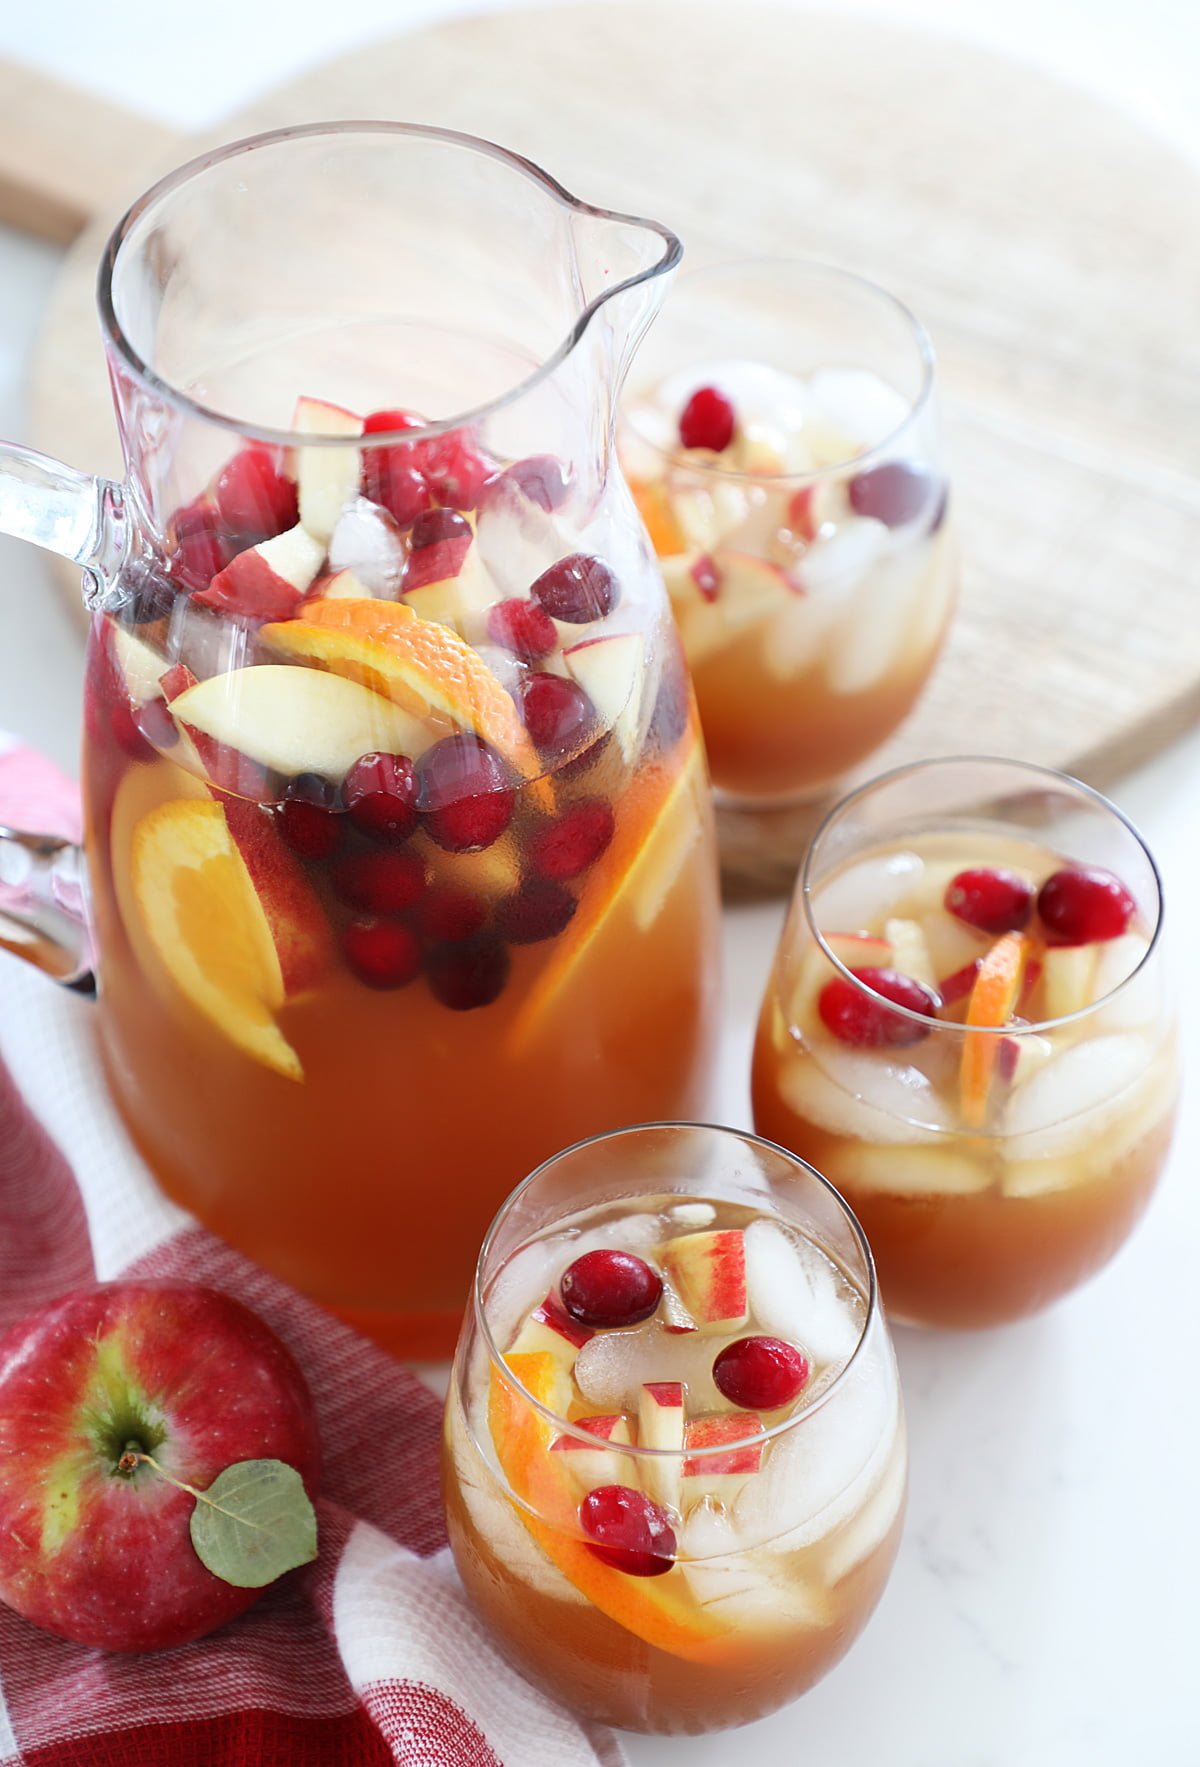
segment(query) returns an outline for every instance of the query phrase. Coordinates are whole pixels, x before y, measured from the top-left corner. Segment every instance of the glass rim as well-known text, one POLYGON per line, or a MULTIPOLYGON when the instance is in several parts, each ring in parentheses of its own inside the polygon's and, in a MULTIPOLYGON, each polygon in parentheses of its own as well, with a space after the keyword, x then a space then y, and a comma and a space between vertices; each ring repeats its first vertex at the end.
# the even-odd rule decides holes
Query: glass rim
POLYGON ((826 813, 813 833, 800 871, 798 894, 809 930, 837 973, 858 991, 902 1019, 935 1031, 967 1037, 1023 1037, 1038 1035, 1088 1018, 1115 1000, 1143 972, 1158 948, 1165 914, 1162 875, 1147 842, 1131 819, 1103 793, 1071 774, 1035 763, 1002 756, 974 754, 927 758, 902 764, 867 780, 837 801, 826 813), (1072 787, 1086 800, 1105 811, 1124 827, 1144 856, 1153 878, 1157 897, 1157 915, 1147 948, 1131 972, 1098 1000, 1056 1018, 994 1026, 971 1026, 920 1012, 897 1003, 868 985, 836 956, 814 919, 812 870, 820 842, 841 814, 879 788, 930 769, 982 765, 1007 767, 1072 787))
POLYGON ((723 1456, 744 1447, 761 1446, 790 1431, 823 1408, 850 1375, 877 1320, 883 1318, 874 1259, 867 1237, 852 1208, 832 1182, 806 1161, 778 1143, 757 1134, 728 1125, 685 1119, 668 1119, 627 1125, 585 1137, 543 1160, 505 1198, 489 1226, 479 1251, 472 1288, 472 1309, 492 1367, 514 1393, 560 1433, 568 1434, 585 1446, 597 1447, 597 1437, 542 1403, 510 1371, 492 1332, 484 1306, 483 1269, 498 1232, 511 1207, 551 1166, 595 1144, 655 1130, 700 1130, 766 1149, 800 1169, 827 1192, 847 1222, 864 1261, 867 1280, 865 1316, 855 1348, 829 1384, 810 1403, 759 1432, 705 1449, 657 1448, 635 1444, 601 1443, 606 1450, 640 1459, 666 1461, 704 1460, 723 1456))
MULTIPOLYGON (((903 419, 883 437, 859 453, 821 467, 797 472, 770 473, 722 466, 718 460, 695 459, 679 448, 665 448, 644 433, 630 413, 632 400, 622 402, 621 419, 638 442, 671 466, 718 482, 740 485, 802 488, 822 484, 844 475, 851 466, 861 471, 878 462, 917 421, 931 403, 936 375, 936 352, 927 330, 906 302, 872 278, 829 261, 803 256, 734 258, 695 267, 682 275, 679 287, 689 286, 700 279, 740 269, 794 269, 851 285, 881 301, 904 323, 917 350, 921 379, 915 396, 905 401, 908 408, 903 419)), ((669 324, 669 316, 658 324, 669 324)))
POLYGON ((580 341, 598 312, 613 298, 675 269, 683 254, 682 242, 670 228, 652 219, 583 202, 530 159, 482 137, 452 129, 380 119, 344 119, 283 127, 243 137, 196 155, 156 181, 126 209, 107 240, 97 272, 96 297, 102 333, 118 359, 149 392, 183 414, 272 447, 374 448, 413 442, 415 431, 406 429, 355 436, 310 435, 246 421, 208 406, 158 374, 133 346, 116 314, 113 285, 123 250, 137 224, 159 203, 211 168, 247 154, 299 140, 350 135, 419 138, 469 150, 499 162, 526 178, 565 210, 657 234, 664 248, 658 261, 606 289, 581 308, 565 337, 531 373, 496 397, 451 416, 422 425, 418 435, 424 441, 482 421, 519 400, 552 375, 580 341))

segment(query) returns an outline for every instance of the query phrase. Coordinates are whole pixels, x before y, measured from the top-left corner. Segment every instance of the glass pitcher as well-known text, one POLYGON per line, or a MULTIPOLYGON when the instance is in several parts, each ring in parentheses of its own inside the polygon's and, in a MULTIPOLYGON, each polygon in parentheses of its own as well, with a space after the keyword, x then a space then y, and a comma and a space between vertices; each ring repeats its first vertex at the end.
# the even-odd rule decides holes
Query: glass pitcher
MULTIPOLYGON (((715 841, 692 695, 648 542, 612 454, 613 411, 626 368, 681 254, 665 227, 583 205, 522 157, 451 132, 373 122, 295 128, 230 145, 174 173, 137 202, 112 236, 99 276, 99 306, 128 477, 118 488, 14 447, 0 448, 0 527, 79 562, 93 618, 85 682, 85 846, 104 1062, 120 1110, 164 1188, 225 1238, 398 1351, 449 1354, 481 1237, 501 1197, 537 1162, 580 1137, 642 1118, 702 1114, 715 1039, 719 963, 715 841)), ((77 892, 75 854, 53 841, 3 831, 0 905, 47 968, 77 984, 84 961, 60 950, 77 892)))

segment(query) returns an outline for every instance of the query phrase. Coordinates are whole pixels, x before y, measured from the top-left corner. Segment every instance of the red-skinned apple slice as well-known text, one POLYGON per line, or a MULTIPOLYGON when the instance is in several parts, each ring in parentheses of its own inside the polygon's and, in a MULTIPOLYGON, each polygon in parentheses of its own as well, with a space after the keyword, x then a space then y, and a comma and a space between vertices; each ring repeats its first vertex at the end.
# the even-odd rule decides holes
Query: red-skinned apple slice
POLYGON ((686 1425, 684 1446, 689 1458, 684 1459, 682 1473, 686 1502, 692 1502, 703 1493, 719 1498, 728 1505, 733 1502, 749 1478, 760 1471, 763 1445, 751 1439, 764 1433, 761 1419, 748 1412, 715 1414, 692 1419, 686 1425))
POLYGON ((1095 943, 1082 945, 1046 947, 1042 955, 1042 970, 1039 983, 1040 995, 1039 1016, 1049 1020, 1064 1017, 1081 1009, 1091 1002, 1093 994, 1093 981, 1099 949, 1095 943))
POLYGON ((890 966, 912 977, 934 991, 937 986, 937 976, 924 932, 918 921, 902 918, 889 918, 884 924, 884 937, 891 947, 890 966))
POLYGON ((416 760, 437 736, 415 716, 356 681, 321 670, 283 664, 263 664, 207 678, 179 695, 170 707, 178 722, 272 771, 291 776, 309 772, 340 781, 359 757, 370 752, 405 755, 416 760))
POLYGON ((749 1319, 743 1233, 737 1229, 723 1229, 679 1236, 666 1243, 662 1259, 663 1268, 699 1331, 708 1334, 724 1332, 743 1326, 749 1319))
POLYGON ((498 597, 497 589, 473 546, 467 553, 458 574, 410 587, 406 584, 402 599, 420 618, 435 621, 455 631, 472 644, 482 644, 487 638, 487 613, 498 597))
POLYGON ((640 632, 604 634, 577 644, 563 653, 563 660, 570 675, 589 697, 603 726, 611 729, 627 762, 635 758, 642 705, 642 690, 645 674, 645 638, 640 632))
POLYGON ((611 1484, 632 1485, 636 1483, 633 1457, 620 1455, 616 1450, 631 1443, 632 1437, 628 1419, 618 1414, 577 1419, 577 1427, 595 1438, 594 1446, 567 1432, 555 1437, 550 1444, 551 1451, 563 1455, 561 1464, 581 1495, 599 1486, 611 1484))
POLYGON ((592 1330, 572 1318, 566 1311, 557 1295, 551 1292, 533 1312, 522 1328, 512 1347, 517 1353, 546 1352, 565 1368, 572 1368, 579 1350, 593 1335, 592 1330))
POLYGON ((779 567, 751 554, 722 550, 714 558, 716 587, 715 595, 706 595, 696 583, 693 596, 677 606, 685 648, 690 663, 697 664, 726 647, 743 633, 793 605, 804 593, 779 567))
POLYGON ((321 598, 358 600, 370 597, 372 592, 350 568, 344 568, 318 579, 312 586, 312 594, 321 598))
POLYGON ((287 619, 317 576, 325 557, 324 546, 300 525, 240 553, 214 577, 206 589, 192 596, 194 605, 217 611, 265 621, 287 619))
POLYGON ((111 635, 112 652, 130 698, 138 703, 156 698, 161 695, 161 679, 167 662, 160 651, 154 648, 133 632, 108 621, 107 629, 111 635))
MULTIPOLYGON (((356 500, 361 470, 361 449, 315 445, 295 450, 295 466, 301 526, 325 547, 329 542, 344 508, 356 500)), ((291 426, 296 433, 315 437, 344 438, 361 436, 364 420, 340 406, 309 397, 299 398, 291 426)))
MULTIPOLYGON (((638 1417, 638 1440, 640 1446, 668 1451, 677 1457, 684 1447, 685 1431, 684 1388, 681 1382, 652 1382, 643 1385, 639 1396, 638 1417)), ((680 1508, 681 1465, 678 1458, 647 1458, 642 1463, 642 1482, 648 1494, 662 1506, 676 1510, 680 1508)))

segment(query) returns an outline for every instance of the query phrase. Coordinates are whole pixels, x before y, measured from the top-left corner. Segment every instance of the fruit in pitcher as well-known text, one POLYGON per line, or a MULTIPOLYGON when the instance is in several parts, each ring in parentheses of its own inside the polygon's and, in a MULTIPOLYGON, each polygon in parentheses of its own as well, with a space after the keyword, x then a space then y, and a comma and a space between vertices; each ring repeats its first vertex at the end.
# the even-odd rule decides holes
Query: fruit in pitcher
POLYGON ((324 546, 304 526, 298 526, 237 554, 209 583, 192 597, 194 604, 214 611, 265 621, 288 619, 318 575, 325 556, 324 546))
POLYGON ((242 1462, 281 1462, 298 1473, 310 1498, 316 1493, 320 1451, 311 1401, 301 1373, 284 1345, 258 1317, 226 1294, 184 1283, 123 1281, 98 1285, 67 1295, 13 1326, 0 1340, 0 1598, 33 1623, 79 1643, 114 1651, 158 1650, 201 1637, 250 1607, 262 1588, 237 1586, 202 1563, 189 1529, 198 1498, 179 1486, 203 1493, 227 1469, 242 1462))
POLYGON ((568 624, 588 624, 609 614, 621 598, 619 585, 609 566, 601 559, 593 555, 578 553, 560 559, 539 575, 531 584, 529 593, 552 618, 568 624))
MULTIPOLYGON (((296 477, 300 520, 306 531, 324 546, 328 544, 344 508, 355 498, 360 478, 360 450, 342 446, 326 446, 315 444, 296 448, 296 477)), ((300 435, 341 439, 357 437, 364 431, 361 417, 327 401, 302 396, 297 402, 291 428, 300 435)))
POLYGON ((259 541, 270 538, 296 525, 299 519, 298 497, 296 483, 281 471, 271 450, 258 445, 252 445, 235 454, 217 476, 213 495, 219 517, 231 532, 259 541))
POLYGON ((645 637, 640 633, 606 634, 577 644, 563 652, 563 660, 572 678, 594 707, 602 726, 611 729, 627 761, 632 761, 636 752, 646 660, 645 637))

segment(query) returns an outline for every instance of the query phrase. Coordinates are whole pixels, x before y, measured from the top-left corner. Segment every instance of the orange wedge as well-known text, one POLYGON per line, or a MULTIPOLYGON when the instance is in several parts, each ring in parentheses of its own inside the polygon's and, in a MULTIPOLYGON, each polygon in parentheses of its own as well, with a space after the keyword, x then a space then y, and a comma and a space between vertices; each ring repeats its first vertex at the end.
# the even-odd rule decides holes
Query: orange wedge
POLYGON ((412 714, 448 731, 460 728, 475 731, 527 778, 539 776, 543 768, 508 693, 471 646, 455 632, 436 621, 419 618, 408 605, 373 599, 325 598, 302 604, 295 619, 266 625, 261 636, 276 651, 360 682, 412 714))
POLYGON ((581 966, 594 952, 606 952, 602 935, 617 916, 624 914, 631 920, 626 936, 636 938, 652 926, 712 814, 702 744, 692 735, 676 772, 660 763, 641 769, 617 806, 616 832, 610 847, 590 873, 577 910, 516 1015, 509 1036, 509 1051, 519 1055, 552 1023, 557 1003, 574 998, 572 984, 581 966))
MULTIPOLYGON (((1010 1022, 1019 994, 1031 943, 1027 937, 1011 931, 999 938, 983 958, 969 998, 965 1022, 968 1027, 1001 1027, 1010 1022)), ((1001 1039, 990 1036, 974 1037, 967 1035, 964 1040, 960 1072, 960 1098, 962 1115, 968 1127, 981 1127, 986 1121, 989 1091, 1001 1039)))
POLYGON ((656 553, 660 558, 682 553, 686 548, 686 540, 672 512, 665 488, 661 483, 638 483, 631 487, 638 508, 656 553))
MULTIPOLYGON (((497 1374, 493 1373, 489 1396, 489 1427, 499 1464, 516 1496, 530 1508, 516 1508, 521 1521, 548 1557, 597 1609, 654 1647, 691 1661, 722 1661, 734 1645, 732 1627, 696 1604, 678 1567, 655 1578, 631 1577, 601 1562, 577 1534, 577 1500, 560 1466, 564 1457, 549 1452, 556 1428, 497 1374)), ((561 1414, 569 1378, 550 1352, 510 1352, 503 1360, 526 1391, 561 1414)))

